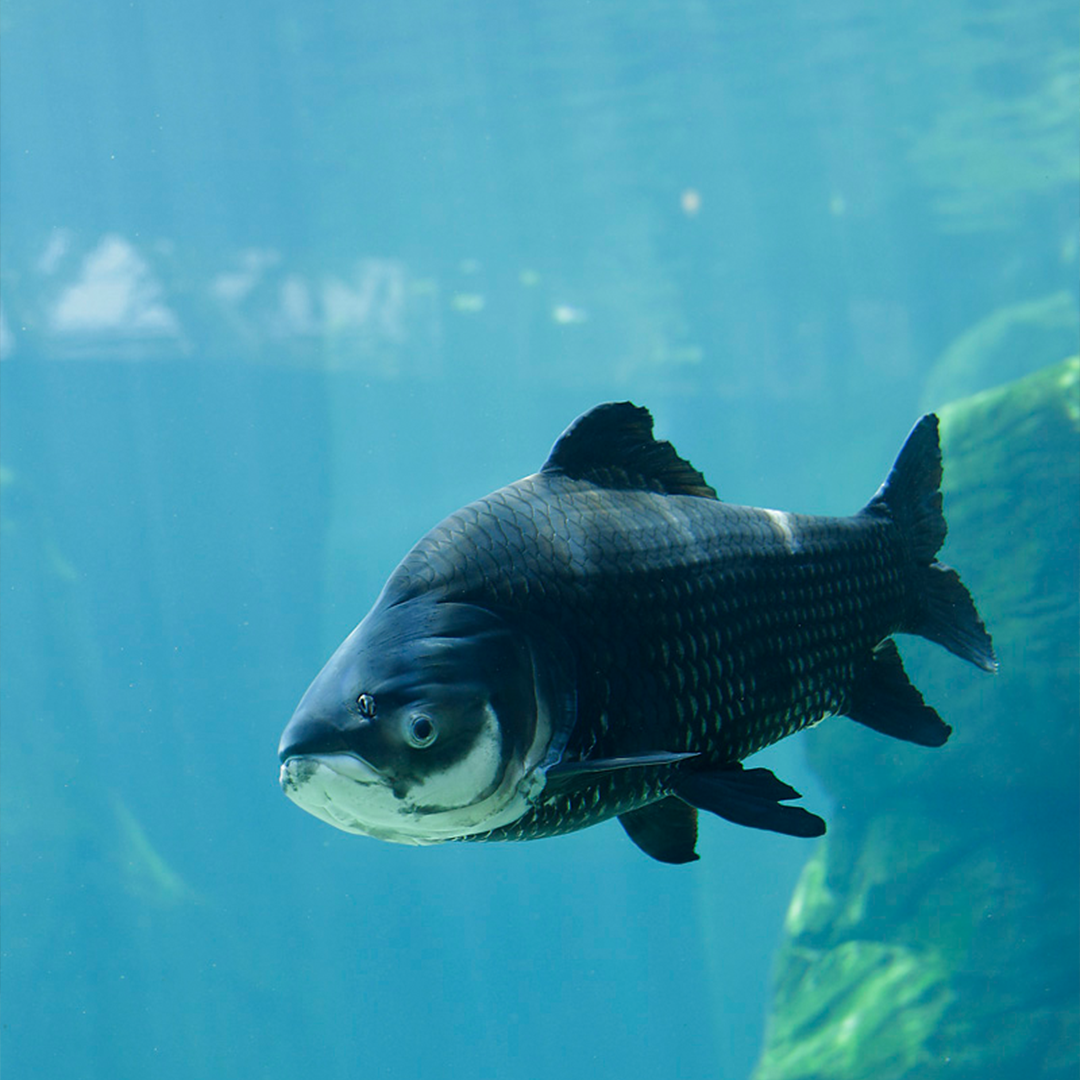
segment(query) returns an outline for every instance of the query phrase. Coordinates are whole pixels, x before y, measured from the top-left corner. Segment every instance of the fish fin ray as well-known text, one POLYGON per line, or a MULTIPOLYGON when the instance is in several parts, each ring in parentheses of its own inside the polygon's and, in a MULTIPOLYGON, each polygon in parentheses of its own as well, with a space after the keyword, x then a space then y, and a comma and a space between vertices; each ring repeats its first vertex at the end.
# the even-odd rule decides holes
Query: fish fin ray
POLYGON ((996 671, 998 666, 991 639, 971 596, 956 571, 936 561, 935 557, 948 535, 941 490, 942 470, 938 417, 932 413, 923 416, 913 427, 886 481, 862 513, 890 518, 902 532, 915 565, 914 586, 916 592, 914 610, 902 630, 931 640, 988 672, 996 671))
POLYGON ((851 719, 881 733, 906 741, 929 747, 941 746, 947 741, 952 730, 931 706, 926 705, 919 691, 908 678, 894 641, 887 639, 874 649, 871 661, 857 678, 844 712, 851 719))
POLYGON ((991 637, 979 615, 971 596, 955 569, 935 561, 928 567, 920 567, 917 576, 920 588, 921 618, 913 623, 909 631, 941 645, 958 656, 991 673, 998 671, 998 664, 991 637))
POLYGON ((696 861, 699 857, 695 850, 697 837, 697 809, 677 797, 669 796, 659 801, 619 815, 619 820, 627 834, 636 846, 655 860, 670 864, 683 864, 696 861))
POLYGON ((573 761, 561 761, 546 769, 547 780, 574 779, 591 776, 601 773, 631 768, 669 766, 697 756, 696 753, 654 752, 622 757, 573 761))
POLYGON ((708 811, 736 824, 806 838, 823 835, 826 829, 824 820, 802 808, 780 805, 786 801, 800 797, 799 793, 776 777, 771 771, 761 768, 746 770, 740 765, 734 764, 709 772, 685 772, 679 774, 672 786, 673 794, 697 809, 708 811))
POLYGON ((586 480, 611 489, 637 489, 717 499, 716 491, 706 481, 702 473, 680 456, 670 442, 656 440, 653 435, 653 420, 649 410, 629 402, 599 404, 575 420, 558 439, 541 471, 586 480))

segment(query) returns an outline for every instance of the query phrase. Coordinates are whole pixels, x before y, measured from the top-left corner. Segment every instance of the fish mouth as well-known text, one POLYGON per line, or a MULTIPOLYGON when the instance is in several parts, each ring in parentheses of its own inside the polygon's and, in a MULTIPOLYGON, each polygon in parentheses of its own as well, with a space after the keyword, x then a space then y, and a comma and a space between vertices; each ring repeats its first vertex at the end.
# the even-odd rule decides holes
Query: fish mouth
POLYGON ((362 793, 376 789, 385 790, 388 786, 386 778, 365 760, 351 752, 323 755, 293 755, 286 758, 280 767, 279 782, 286 796, 303 809, 339 829, 352 833, 370 834, 370 825, 355 810, 366 801, 362 793))
POLYGON ((298 787, 309 781, 322 767, 348 780, 362 784, 385 783, 385 779, 382 774, 366 761, 354 753, 337 753, 324 755, 311 755, 307 754, 291 755, 285 759, 280 768, 279 782, 288 795, 290 787, 298 787))
POLYGON ((543 784, 542 773, 524 780, 515 773, 506 777, 498 790, 472 804, 434 808, 417 804, 412 793, 397 790, 393 779, 353 753, 301 754, 287 756, 280 767, 279 782, 286 796, 306 812, 344 832, 407 845, 429 845, 485 832, 517 820, 527 809, 543 784))

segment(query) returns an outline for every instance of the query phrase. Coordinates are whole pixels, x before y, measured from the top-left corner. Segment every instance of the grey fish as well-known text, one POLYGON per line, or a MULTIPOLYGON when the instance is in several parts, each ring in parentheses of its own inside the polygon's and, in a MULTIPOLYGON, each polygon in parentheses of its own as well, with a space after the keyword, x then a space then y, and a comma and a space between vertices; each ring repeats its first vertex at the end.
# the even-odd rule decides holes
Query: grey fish
POLYGON ((616 816, 639 848, 664 863, 694 861, 699 808, 743 825, 811 838, 826 831, 821 817, 787 803, 800 795, 766 769, 742 767, 745 757, 831 715, 843 715, 895 738, 931 747, 943 745, 951 730, 908 680, 891 635, 900 632, 927 637, 988 672, 997 669, 991 640, 959 575, 934 558, 945 539, 937 417, 927 414, 913 428, 887 480, 866 507, 849 518, 810 516, 722 503, 699 471, 653 435, 649 411, 625 402, 600 405, 582 416, 559 438, 541 470, 457 511, 421 539, 394 571, 370 612, 337 650, 301 700, 280 741, 280 785, 299 806, 342 830, 402 843, 534 839, 578 830, 616 816))

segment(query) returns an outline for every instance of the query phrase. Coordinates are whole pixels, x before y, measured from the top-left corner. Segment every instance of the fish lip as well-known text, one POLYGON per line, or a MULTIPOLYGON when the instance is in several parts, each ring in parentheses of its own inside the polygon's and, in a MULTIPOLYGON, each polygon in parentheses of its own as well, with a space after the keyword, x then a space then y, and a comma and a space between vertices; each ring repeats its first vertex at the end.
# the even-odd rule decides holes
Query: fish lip
POLYGON ((320 766, 328 769, 347 779, 363 785, 386 784, 385 775, 357 754, 349 752, 339 752, 331 754, 300 754, 287 756, 282 763, 279 772, 279 782, 283 789, 300 786, 320 766))

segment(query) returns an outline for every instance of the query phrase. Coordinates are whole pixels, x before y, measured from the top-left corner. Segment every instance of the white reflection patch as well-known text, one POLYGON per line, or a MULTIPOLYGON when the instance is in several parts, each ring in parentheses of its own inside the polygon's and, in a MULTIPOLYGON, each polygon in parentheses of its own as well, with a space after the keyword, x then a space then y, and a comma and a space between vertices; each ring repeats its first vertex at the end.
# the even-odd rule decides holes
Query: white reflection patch
POLYGON ((770 519, 784 543, 786 550, 791 554, 797 553, 801 547, 800 542, 793 529, 790 515, 783 511, 764 509, 763 513, 770 519))

